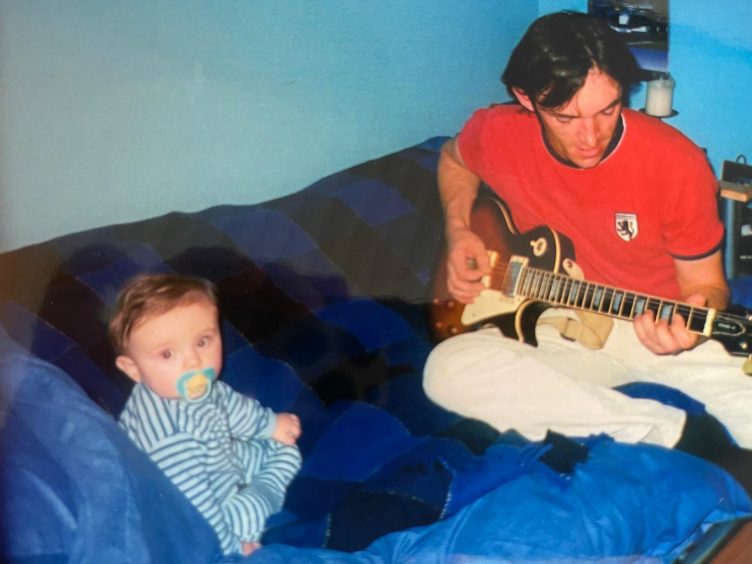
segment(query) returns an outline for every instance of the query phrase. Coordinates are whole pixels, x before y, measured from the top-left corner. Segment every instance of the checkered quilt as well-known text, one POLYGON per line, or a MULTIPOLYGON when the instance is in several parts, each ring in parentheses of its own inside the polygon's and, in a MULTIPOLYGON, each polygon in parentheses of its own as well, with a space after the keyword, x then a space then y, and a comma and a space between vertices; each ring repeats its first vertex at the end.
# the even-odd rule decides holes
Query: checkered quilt
POLYGON ((710 525, 748 514, 750 501, 729 477, 701 460, 653 447, 618 445, 601 436, 578 443, 561 438, 537 445, 447 412, 428 401, 421 387, 422 367, 433 344, 426 328, 426 306, 432 272, 441 252, 443 225, 436 183, 438 151, 445 138, 437 138, 329 176, 295 194, 255 205, 219 206, 194 213, 179 213, 77 233, 0 255, 0 450, 0 520, 5 523, 0 548, 6 558, 54 558, 76 561, 159 561, 206 562, 218 559, 216 540, 189 504, 123 436, 115 422, 130 392, 132 382, 116 370, 106 334, 107 317, 122 283, 136 273, 172 271, 206 277, 219 287, 225 350, 223 381, 276 410, 297 412, 302 420, 303 469, 290 487, 284 509, 270 520, 263 547, 252 558, 262 562, 447 561, 457 557, 519 559, 625 557, 648 554, 660 559, 676 557, 710 525))

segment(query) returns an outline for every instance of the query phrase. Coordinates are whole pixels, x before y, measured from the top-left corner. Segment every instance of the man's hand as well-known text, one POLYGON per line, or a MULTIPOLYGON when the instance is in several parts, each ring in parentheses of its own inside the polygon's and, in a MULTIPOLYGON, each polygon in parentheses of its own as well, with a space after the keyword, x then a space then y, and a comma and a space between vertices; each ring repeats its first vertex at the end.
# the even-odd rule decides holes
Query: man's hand
POLYGON ((490 272, 490 264, 486 248, 482 240, 469 229, 456 230, 449 238, 447 261, 447 287, 451 295, 458 301, 462 303, 471 303, 484 287, 480 280, 485 275, 490 272))
POLYGON ((285 412, 277 414, 277 420, 275 428, 271 438, 287 445, 295 445, 297 440, 301 434, 301 426, 299 417, 294 414, 285 412))
POLYGON ((443 145, 438 165, 438 180, 440 195, 445 214, 447 249, 447 288, 452 297, 461 303, 471 303, 483 288, 480 279, 490 271, 489 259, 483 241, 470 230, 471 213, 480 185, 480 178, 466 167, 459 153, 456 142, 453 138, 443 145))
MULTIPOLYGON (((660 355, 676 354, 693 348, 700 342, 699 335, 688 331, 683 318, 675 313, 670 321, 663 319, 655 321, 653 311, 647 311, 634 319, 634 329, 637 336, 644 346, 654 353, 660 355)), ((694 294, 686 299, 686 303, 695 306, 704 306, 707 302, 702 294, 694 294)))

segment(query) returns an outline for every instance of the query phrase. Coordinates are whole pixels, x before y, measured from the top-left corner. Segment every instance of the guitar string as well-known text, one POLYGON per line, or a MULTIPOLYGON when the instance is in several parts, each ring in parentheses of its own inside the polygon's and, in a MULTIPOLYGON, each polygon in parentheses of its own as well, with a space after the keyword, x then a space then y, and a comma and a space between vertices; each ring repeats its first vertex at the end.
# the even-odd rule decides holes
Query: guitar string
MULTIPOLYGON (((575 279, 565 275, 533 267, 525 267, 520 274, 523 284, 534 285, 536 280, 527 281, 532 277, 542 278, 537 289, 523 292, 528 296, 566 306, 579 307, 595 312, 615 315, 632 319, 644 311, 651 310, 654 314, 663 310, 665 304, 669 304, 673 313, 677 313, 686 319, 701 316, 701 321, 704 321, 708 313, 707 309, 652 296, 645 295, 587 281, 575 279), (622 314, 623 304, 628 302, 632 304, 629 315, 622 314), (641 311, 635 312, 634 307, 641 301, 645 303, 641 311), (613 305, 616 300, 620 305, 618 311, 613 310, 613 305), (567 282, 571 282, 571 288, 567 291, 567 282), (570 301, 575 286, 574 300, 570 301), (609 303, 608 307, 603 307, 603 303, 609 303), (557 284, 562 288, 555 288, 557 284), (563 299, 569 295, 570 299, 563 299), (554 296, 550 297, 553 290, 554 296), (585 302, 591 305, 585 306, 585 302)), ((492 267, 492 279, 504 280, 507 272, 507 263, 497 264, 492 267)))
POLYGON ((708 322, 713 315, 713 332, 718 334, 718 322, 724 322, 731 325, 723 328, 722 333, 730 335, 737 335, 746 333, 745 328, 750 318, 738 316, 724 312, 633 292, 570 277, 564 274, 518 264, 517 278, 511 288, 505 289, 504 284, 510 262, 498 262, 491 267, 489 288, 507 291, 509 296, 516 294, 568 307, 580 309, 620 318, 632 320, 639 314, 648 310, 653 311, 657 322, 664 317, 659 314, 668 315, 675 313, 682 316, 688 329, 699 334, 705 334, 708 322), (522 291, 517 291, 521 285, 522 291))
MULTIPOLYGON (((633 319, 641 313, 650 310, 656 315, 656 321, 664 318, 668 314, 676 313, 683 317, 691 330, 699 331, 690 327, 696 322, 703 327, 709 313, 707 309, 647 295, 640 294, 584 280, 575 279, 565 275, 531 267, 525 267, 520 274, 524 295, 560 305, 585 309, 590 311, 629 319, 633 319), (625 304, 628 308, 630 313, 623 313, 625 304)), ((506 273, 506 266, 493 267, 502 280, 506 273)))

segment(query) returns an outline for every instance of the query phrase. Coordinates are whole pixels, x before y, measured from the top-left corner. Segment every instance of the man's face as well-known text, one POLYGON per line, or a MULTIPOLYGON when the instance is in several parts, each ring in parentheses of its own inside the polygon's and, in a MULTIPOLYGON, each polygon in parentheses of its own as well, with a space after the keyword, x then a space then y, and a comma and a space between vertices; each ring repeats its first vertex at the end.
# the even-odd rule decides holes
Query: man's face
POLYGON ((186 372, 211 368, 219 375, 222 365, 222 348, 217 309, 208 299, 201 297, 197 301, 177 306, 165 313, 146 318, 132 330, 126 342, 124 354, 117 358, 117 366, 135 381, 141 382, 161 397, 176 399, 180 397, 177 387, 178 380, 186 372))
POLYGON ((602 159, 614 134, 622 108, 621 99, 622 93, 620 85, 608 75, 596 69, 591 69, 583 85, 568 102, 557 108, 545 108, 531 102, 529 98, 523 96, 519 101, 528 109, 537 113, 547 143, 559 158, 566 160, 581 168, 591 168, 597 165, 602 159))

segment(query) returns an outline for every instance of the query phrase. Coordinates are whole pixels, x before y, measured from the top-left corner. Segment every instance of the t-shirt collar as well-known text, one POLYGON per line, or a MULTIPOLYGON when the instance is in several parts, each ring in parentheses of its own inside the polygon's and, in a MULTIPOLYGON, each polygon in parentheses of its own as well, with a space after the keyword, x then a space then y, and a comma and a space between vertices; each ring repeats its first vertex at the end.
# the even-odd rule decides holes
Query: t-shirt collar
MULTIPOLYGON (((607 159, 612 154, 619 144, 623 136, 625 129, 623 112, 619 117, 614 133, 607 147, 599 164, 607 159)), ((569 167, 576 168, 581 168, 569 160, 561 158, 553 149, 548 142, 545 135, 541 132, 546 149, 557 161, 569 167)))

